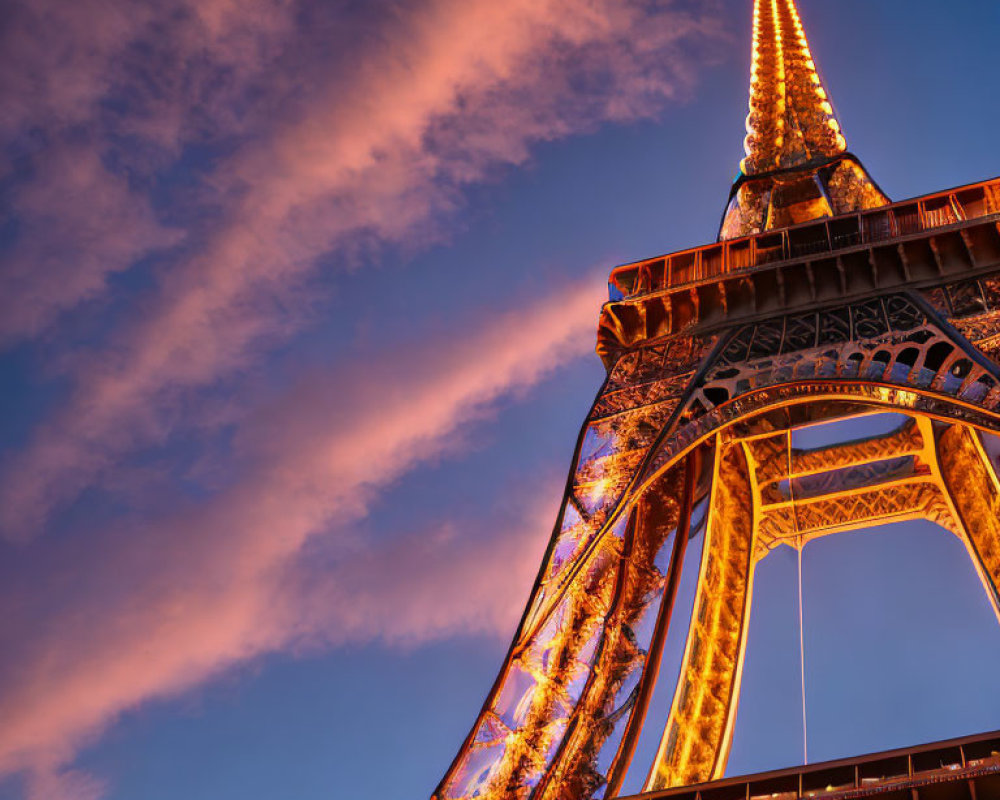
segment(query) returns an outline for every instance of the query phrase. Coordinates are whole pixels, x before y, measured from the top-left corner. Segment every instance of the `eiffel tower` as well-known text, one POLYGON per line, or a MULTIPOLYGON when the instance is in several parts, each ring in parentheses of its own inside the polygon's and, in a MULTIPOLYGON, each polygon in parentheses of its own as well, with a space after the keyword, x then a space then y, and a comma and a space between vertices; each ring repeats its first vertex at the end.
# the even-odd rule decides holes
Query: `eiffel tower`
POLYGON ((717 800, 762 797, 1000 798, 1000 733, 748 778, 723 780, 736 716, 756 565, 779 545, 799 549, 816 537, 903 520, 928 518, 962 541, 996 613, 1000 611, 1000 425, 1000 178, 892 203, 850 151, 811 54, 794 0, 756 0, 746 155, 725 208, 715 243, 618 267, 610 273, 610 301, 601 309, 596 346, 608 373, 579 437, 561 511, 527 607, 500 674, 461 750, 432 797, 436 800, 583 800, 618 797, 627 771, 640 769, 651 797, 717 800), (700 570, 680 672, 667 720, 647 717, 688 543, 703 536, 700 570), (811 450, 795 446, 794 434, 805 427, 888 412, 900 415, 901 423, 885 434, 811 450), (652 764, 631 764, 644 725, 663 732, 652 764))

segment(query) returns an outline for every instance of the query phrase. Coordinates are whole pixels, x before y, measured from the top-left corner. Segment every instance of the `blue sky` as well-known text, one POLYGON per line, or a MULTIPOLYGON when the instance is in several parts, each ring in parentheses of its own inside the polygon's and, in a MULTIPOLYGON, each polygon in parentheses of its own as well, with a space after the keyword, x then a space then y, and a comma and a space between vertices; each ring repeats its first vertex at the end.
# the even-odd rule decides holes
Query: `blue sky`
MULTIPOLYGON (((554 519, 575 436, 604 374, 592 347, 605 274, 616 264, 711 241, 741 154, 749 67, 750 0, 478 2, 120 2, 14 3, 3 37, 0 196, 0 604, 0 799, 13 800, 428 797, 461 742, 500 666, 554 519)), ((821 759, 1000 727, 1000 700, 990 666, 1000 661, 1000 631, 959 541, 932 526, 915 523, 817 541, 804 551, 810 757, 821 759)), ((881 0, 800 0, 801 15, 851 148, 894 200, 1000 174, 994 139, 1000 116, 991 87, 1000 10, 994 3, 881 0)), ((779 550, 760 565, 731 769, 735 773, 796 763, 801 753, 794 555, 779 550)))

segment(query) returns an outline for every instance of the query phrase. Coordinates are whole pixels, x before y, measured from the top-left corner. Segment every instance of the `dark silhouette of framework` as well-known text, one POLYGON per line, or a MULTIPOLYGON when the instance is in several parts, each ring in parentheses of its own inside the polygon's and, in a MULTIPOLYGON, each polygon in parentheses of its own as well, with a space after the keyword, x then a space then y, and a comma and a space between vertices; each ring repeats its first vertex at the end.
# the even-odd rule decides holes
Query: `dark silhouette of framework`
MULTIPOLYGON (((1000 402, 1000 179, 892 204, 848 149, 813 60, 793 0, 756 0, 746 155, 714 244, 619 267, 610 274, 611 301, 601 309, 597 349, 609 372, 581 433, 561 512, 535 587, 505 664, 468 738, 434 795, 435 800, 584 800, 618 795, 643 725, 664 725, 658 753, 649 768, 646 789, 671 797, 717 797, 709 787, 678 794, 667 790, 718 780, 723 776, 735 720, 756 563, 778 545, 800 548, 817 536, 906 519, 928 518, 961 538, 1000 617, 1000 481, 998 477, 1000 402), (646 719, 688 540, 704 535, 699 577, 681 671, 667 721, 646 719), (904 412, 906 422, 885 435, 809 451, 795 448, 791 434, 802 426, 885 411, 904 412)), ((851 789, 808 790, 800 774, 782 797, 861 797, 858 772, 851 789)), ((978 760, 976 770, 1000 770, 996 754, 978 760)))

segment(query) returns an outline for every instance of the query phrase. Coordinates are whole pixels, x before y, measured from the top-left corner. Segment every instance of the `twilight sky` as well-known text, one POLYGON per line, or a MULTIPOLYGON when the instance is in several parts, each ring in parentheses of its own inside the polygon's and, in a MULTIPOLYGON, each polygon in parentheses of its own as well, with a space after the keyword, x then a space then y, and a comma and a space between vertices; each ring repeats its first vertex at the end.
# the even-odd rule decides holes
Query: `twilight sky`
MULTIPOLYGON (((0 26, 0 664, 0 800, 298 800, 427 797, 450 762, 498 670, 553 522, 576 434, 604 373, 593 351, 597 314, 611 265, 711 241, 741 152, 748 80, 750 0, 22 0, 11 0, 0 26)), ((1000 727, 1000 632, 959 542, 932 525, 911 524, 819 541, 804 552, 810 756, 821 759, 1000 727)), ((996 50, 1000 5, 989 0, 800 0, 802 16, 852 149, 895 199, 998 175, 996 50)), ((793 554, 781 550, 760 566, 731 772, 781 767, 801 760, 793 554)))

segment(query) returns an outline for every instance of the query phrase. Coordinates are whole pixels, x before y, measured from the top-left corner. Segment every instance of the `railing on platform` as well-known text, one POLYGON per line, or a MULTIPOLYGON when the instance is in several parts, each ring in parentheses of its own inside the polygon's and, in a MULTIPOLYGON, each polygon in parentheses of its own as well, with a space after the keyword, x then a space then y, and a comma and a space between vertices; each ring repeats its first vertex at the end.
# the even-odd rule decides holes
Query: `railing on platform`
POLYGON ((1000 214, 1000 178, 993 180, 928 195, 866 211, 819 220, 779 231, 771 231, 744 238, 721 242, 625 265, 613 270, 609 282, 610 300, 618 300, 707 280, 788 260, 801 259, 917 234, 973 220, 1000 214))
POLYGON ((978 800, 1000 797, 1000 731, 900 750, 761 774, 722 780, 698 786, 676 788, 642 795, 642 800, 847 800, 851 798, 884 797, 890 800, 901 798, 908 800, 967 800, 970 796, 978 800), (957 787, 954 792, 947 789, 952 783, 957 787))

